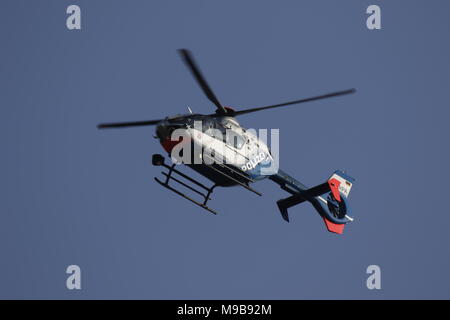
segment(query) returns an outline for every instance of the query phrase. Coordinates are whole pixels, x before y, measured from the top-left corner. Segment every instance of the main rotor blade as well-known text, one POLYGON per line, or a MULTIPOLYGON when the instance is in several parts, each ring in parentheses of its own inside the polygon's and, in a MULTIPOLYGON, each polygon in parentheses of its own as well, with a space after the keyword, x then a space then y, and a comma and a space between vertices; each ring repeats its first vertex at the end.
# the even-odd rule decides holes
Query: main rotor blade
POLYGON ((154 125, 164 120, 160 119, 158 120, 141 121, 131 122, 111 123, 104 123, 97 125, 97 129, 114 128, 130 127, 139 126, 145 126, 154 125))
POLYGON ((242 110, 232 112, 232 116, 236 116, 253 112, 269 109, 287 106, 290 105, 303 103, 318 100, 349 94, 356 92, 356 90, 354 89, 350 89, 348 90, 340 91, 313 97, 278 104, 262 107, 253 108, 242 110))
POLYGON ((183 60, 190 70, 196 80, 209 100, 216 105, 219 110, 223 113, 227 112, 225 108, 221 104, 207 83, 204 77, 201 73, 200 70, 196 64, 192 55, 189 50, 185 49, 180 49, 178 50, 183 60))

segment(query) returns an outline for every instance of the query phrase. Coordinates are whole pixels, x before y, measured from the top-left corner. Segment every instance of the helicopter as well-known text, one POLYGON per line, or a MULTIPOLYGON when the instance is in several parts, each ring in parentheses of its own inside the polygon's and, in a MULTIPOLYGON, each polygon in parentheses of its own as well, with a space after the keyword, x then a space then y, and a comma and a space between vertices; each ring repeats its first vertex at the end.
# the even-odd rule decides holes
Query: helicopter
POLYGON ((208 99, 216 108, 215 113, 205 114, 194 113, 188 106, 189 113, 167 117, 162 119, 128 122, 102 123, 96 126, 100 129, 145 126, 156 126, 156 137, 173 162, 167 165, 164 155, 152 154, 152 165, 164 167, 162 173, 164 179, 154 178, 157 183, 178 195, 214 214, 218 213, 207 205, 211 195, 216 187, 239 186, 260 196, 263 195, 252 187, 253 183, 267 178, 279 185, 281 189, 291 195, 276 202, 283 219, 289 223, 288 208, 308 201, 322 218, 328 231, 338 234, 343 234, 345 225, 353 220, 348 202, 348 197, 355 179, 340 170, 335 171, 327 181, 309 188, 279 168, 265 140, 260 137, 252 130, 248 130, 241 125, 236 118, 240 115, 351 94, 357 90, 350 89, 272 105, 239 110, 223 105, 217 98, 201 72, 190 51, 186 49, 178 49, 179 54, 208 99), (211 182, 212 187, 175 168, 181 164, 186 165, 211 182), (174 186, 183 187, 198 196, 197 200, 174 186))

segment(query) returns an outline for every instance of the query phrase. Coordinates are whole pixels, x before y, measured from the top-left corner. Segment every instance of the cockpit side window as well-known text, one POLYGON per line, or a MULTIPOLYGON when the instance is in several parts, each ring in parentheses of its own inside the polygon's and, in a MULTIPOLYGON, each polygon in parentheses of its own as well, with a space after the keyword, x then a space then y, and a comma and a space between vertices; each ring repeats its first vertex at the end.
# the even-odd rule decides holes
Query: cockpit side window
POLYGON ((226 142, 227 144, 232 146, 237 149, 241 149, 245 143, 246 142, 245 138, 238 134, 230 130, 228 134, 226 136, 226 142))
POLYGON ((215 121, 203 121, 203 132, 211 137, 212 137, 219 140, 224 140, 225 132, 225 130, 219 126, 217 124, 215 121))
POLYGON ((203 121, 203 132, 214 138, 221 140, 227 144, 235 148, 240 149, 243 147, 246 142, 245 138, 239 134, 227 128, 221 123, 217 121, 203 121))

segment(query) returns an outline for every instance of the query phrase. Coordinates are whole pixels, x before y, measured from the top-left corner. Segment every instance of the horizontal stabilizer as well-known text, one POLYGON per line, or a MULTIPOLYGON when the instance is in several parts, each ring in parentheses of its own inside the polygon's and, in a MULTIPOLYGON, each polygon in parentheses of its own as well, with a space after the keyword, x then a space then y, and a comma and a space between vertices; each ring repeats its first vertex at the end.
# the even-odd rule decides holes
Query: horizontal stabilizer
POLYGON ((316 186, 309 189, 303 190, 287 198, 277 201, 277 204, 280 210, 281 216, 282 214, 283 219, 289 222, 289 219, 287 209, 291 207, 299 204, 330 191, 330 187, 328 182, 321 184, 316 186))

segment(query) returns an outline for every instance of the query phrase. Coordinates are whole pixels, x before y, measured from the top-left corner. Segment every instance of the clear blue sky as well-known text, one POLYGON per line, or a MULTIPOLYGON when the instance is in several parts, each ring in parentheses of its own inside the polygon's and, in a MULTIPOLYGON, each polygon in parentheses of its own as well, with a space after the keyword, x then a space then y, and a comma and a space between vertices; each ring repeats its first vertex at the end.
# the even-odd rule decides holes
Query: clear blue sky
POLYGON ((84 1, 2 1, 0 5, 0 139, 1 143, 0 214, 0 298, 256 298, 290 299, 313 298, 450 298, 449 224, 450 216, 447 201, 449 173, 448 128, 449 74, 448 1, 380 1, 374 0, 316 1, 84 1), (239 121, 248 128, 280 128, 281 150, 280 167, 309 186, 323 182, 335 169, 343 169, 357 179, 350 197, 355 222, 347 227, 343 236, 329 234, 313 208, 307 204, 293 208, 289 225, 281 219, 275 202, 286 194, 268 180, 253 186, 264 194, 261 198, 240 188, 218 189, 210 205, 221 213, 215 217, 160 187, 152 179, 160 170, 150 165, 151 155, 162 151, 151 127, 102 132, 95 129, 98 122, 154 119, 187 111, 186 106, 202 114, 213 110, 178 57, 176 48, 190 47, 222 103, 238 109, 281 102, 353 87, 359 89, 356 95, 242 116, 239 121), (72 263, 82 267, 82 291, 67 291, 65 268, 72 263), (382 30, 372 32, 366 28, 366 7, 378 3, 382 10, 382 30), (69 4, 78 4, 82 11, 82 31, 66 30, 66 9, 69 4), (378 264, 382 272, 382 291, 366 289, 366 266, 378 264))

